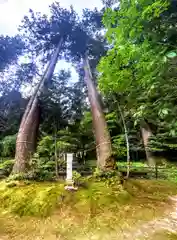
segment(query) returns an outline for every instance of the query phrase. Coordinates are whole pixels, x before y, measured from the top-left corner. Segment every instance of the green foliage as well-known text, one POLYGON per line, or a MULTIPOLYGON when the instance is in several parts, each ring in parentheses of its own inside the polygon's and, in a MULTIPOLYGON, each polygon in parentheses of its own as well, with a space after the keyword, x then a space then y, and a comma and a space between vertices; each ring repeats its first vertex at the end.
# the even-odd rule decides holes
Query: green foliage
POLYGON ((81 175, 79 172, 75 171, 73 171, 73 180, 75 181, 80 180, 78 179, 82 176, 81 175))
POLYGON ((160 169, 159 167, 159 177, 166 179, 171 182, 173 182, 177 183, 177 172, 176 165, 170 164, 168 164, 165 169, 160 169))
MULTIPOLYGON (((34 154, 33 158, 31 160, 30 164, 30 168, 27 174, 23 175, 26 177, 24 178, 29 180, 44 181, 52 181, 56 180, 56 161, 53 155, 49 160, 47 156, 41 157, 37 154, 34 154)), ((62 171, 61 172, 66 170, 66 160, 64 159, 57 159, 58 171, 62 171)))
MULTIPOLYGON (((155 160, 157 164, 157 178, 160 179, 164 179, 171 182, 177 182, 177 176, 176 178, 177 172, 176 165, 171 163, 165 159, 156 157, 155 160)), ((148 173, 148 178, 150 178, 154 179, 156 176, 156 169, 152 168, 153 169, 149 169, 147 163, 139 162, 131 162, 130 165, 130 172, 134 173, 137 172, 143 173, 148 173)), ((127 169, 127 163, 125 162, 117 162, 116 164, 121 173, 121 171, 126 171, 127 169)), ((143 177, 143 174, 142 175, 143 177)))
POLYGON ((55 163, 54 159, 52 160, 47 159, 49 158, 43 157, 39 157, 38 153, 37 155, 36 153, 35 155, 31 161, 30 168, 30 169, 26 175, 25 176, 26 179, 40 181, 51 181, 55 179, 55 163))
POLYGON ((6 36, 1 35, 0 38, 0 46, 1 46, 0 50, 1 60, 0 67, 0 71, 4 70, 8 65, 13 64, 17 61, 18 58, 22 53, 24 49, 24 43, 20 37, 21 36, 16 36, 12 37, 6 36))
MULTIPOLYGON (((3 92, 1 96, 0 97, 0 139, 1 144, 2 144, 4 137, 9 136, 13 138, 18 131, 18 129, 24 108, 26 105, 27 100, 23 98, 22 97, 21 93, 18 91, 14 89, 19 88, 15 85, 13 88, 14 83, 9 83, 10 79, 6 79, 4 80, 10 89, 5 89, 3 82, 2 82, 4 94, 3 92)), ((1 91, 1 83, 0 85, 0 93, 1 91)), ((9 155, 9 157, 15 157, 10 155, 9 155)), ((11 154, 13 153, 8 153, 11 154)))
POLYGON ((112 144, 113 148, 114 154, 118 156, 120 158, 124 158, 126 156, 127 152, 127 150, 125 140, 125 136, 123 135, 118 135, 114 137, 113 140, 113 146, 112 144))
POLYGON ((32 160, 31 165, 31 169, 32 175, 34 179, 43 181, 46 180, 54 180, 56 172, 56 160, 58 167, 58 171, 61 171, 66 169, 66 160, 64 160, 64 155, 68 152, 72 151, 74 145, 72 141, 73 139, 67 136, 68 132, 64 130, 58 132, 57 136, 53 137, 54 136, 46 136, 41 139, 39 143, 37 148, 37 152, 32 160), (66 142, 69 141, 71 142, 66 142))
POLYGON ((117 93, 121 95, 120 104, 127 109, 129 113, 129 117, 133 119, 136 127, 140 125, 144 119, 151 124, 154 135, 153 137, 154 141, 150 144, 152 150, 169 151, 176 148, 175 144, 170 141, 171 136, 176 137, 176 117, 174 113, 177 111, 174 93, 174 89, 176 85, 176 49, 177 45, 175 40, 177 32, 176 27, 173 27, 173 23, 176 19, 174 1, 163 1, 159 0, 153 1, 126 1, 120 1, 119 9, 106 9, 103 21, 107 30, 106 37, 111 45, 106 56, 102 58, 98 66, 99 73, 99 86, 102 92, 107 96, 115 95, 117 93), (173 29, 171 32, 169 29, 173 29))
POLYGON ((11 172, 14 164, 14 160, 5 160, 4 162, 0 163, 0 178, 9 176, 9 175, 11 172))
POLYGON ((16 140, 16 135, 11 135, 13 136, 7 136, 2 139, 0 143, 2 151, 1 152, 1 156, 6 157, 14 157, 15 150, 16 140))
POLYGON ((48 157, 50 160, 50 158, 54 153, 54 138, 53 140, 52 136, 46 136, 44 137, 43 137, 39 143, 37 149, 37 154, 38 152, 39 156, 44 157, 48 157))
POLYGON ((14 174, 9 176, 6 180, 6 182, 12 183, 12 185, 8 185, 8 187, 11 187, 16 186, 15 182, 14 181, 18 180, 19 181, 24 180, 28 178, 27 174, 21 174, 23 173, 19 174, 14 174))
POLYGON ((103 182, 108 186, 115 186, 116 184, 119 185, 119 191, 121 188, 120 182, 121 178, 121 174, 117 171, 111 171, 105 172, 101 171, 97 168, 96 167, 94 174, 93 173, 94 180, 99 182, 103 182))
MULTIPOLYGON (((56 135, 56 137, 49 136, 46 136, 42 138, 38 145, 37 150, 37 154, 38 152, 39 157, 45 157, 50 159, 55 153, 56 150, 58 152, 56 153, 62 154, 67 153, 68 150, 69 152, 72 147, 71 143, 67 142, 66 142, 64 138, 67 136, 65 135, 63 135, 60 139, 61 132, 59 132, 59 138, 58 140, 56 135), (56 138, 56 141, 55 139, 56 138)), ((63 132, 64 134, 66 133, 64 132, 63 132)), ((66 139, 66 140, 70 140, 68 139, 66 139)))
POLYGON ((73 177, 74 185, 75 183, 78 187, 80 185, 81 181, 81 174, 79 172, 75 171, 73 171, 73 177))
MULTIPOLYGON (((148 166, 147 163, 139 162, 130 162, 130 167, 133 168, 140 168, 143 167, 141 168, 146 167, 148 166)), ((126 169, 127 162, 117 162, 116 164, 118 168, 121 167, 125 167, 126 169)))

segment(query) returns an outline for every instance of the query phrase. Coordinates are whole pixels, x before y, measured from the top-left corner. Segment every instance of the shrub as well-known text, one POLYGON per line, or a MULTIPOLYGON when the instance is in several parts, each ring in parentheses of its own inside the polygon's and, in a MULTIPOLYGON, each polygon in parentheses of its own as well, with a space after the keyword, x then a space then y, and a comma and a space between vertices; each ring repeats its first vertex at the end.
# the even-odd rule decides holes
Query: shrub
POLYGON ((74 184, 79 185, 80 185, 81 179, 81 174, 76 171, 73 171, 73 178, 74 184))
POLYGON ((23 173, 19 174, 14 174, 9 176, 6 180, 6 182, 12 182, 10 181, 20 180, 18 181, 23 180, 25 179, 25 174, 21 174, 23 173))
POLYGON ((3 157, 14 157, 15 153, 16 138, 16 134, 14 135, 12 135, 4 137, 0 142, 1 148, 2 149, 2 153, 1 153, 3 157))
POLYGON ((0 164, 0 178, 6 177, 9 176, 10 172, 11 173, 14 163, 14 160, 8 160, 4 161, 4 162, 0 164))
MULTIPOLYGON (((27 180, 44 181, 53 181, 55 178, 55 172, 51 171, 53 172, 51 172, 42 168, 41 169, 39 168, 35 169, 33 169, 28 171, 27 173, 23 175, 23 179, 27 180)), ((18 179, 16 180, 21 180, 19 179, 18 179)))
POLYGON ((105 182, 105 184, 109 186, 110 185, 120 185, 121 187, 121 173, 120 173, 117 171, 102 171, 97 168, 96 169, 93 175, 93 176, 95 180, 96 181, 101 182, 105 182))
POLYGON ((51 181, 55 180, 55 173, 53 172, 49 172, 48 170, 44 170, 43 169, 35 171, 35 174, 32 176, 34 176, 33 178, 34 180, 43 181, 51 181))
MULTIPOLYGON (((34 154, 34 156, 31 160, 30 167, 31 165, 31 171, 29 171, 28 175, 31 180, 48 181, 54 180, 54 179, 56 176, 56 165, 55 160, 53 155, 50 159, 47 157, 40 157, 40 155, 38 154, 34 154)), ((61 171, 66 170, 66 161, 62 159, 58 159, 58 170, 61 171)))
POLYGON ((58 161, 58 167, 60 171, 62 171, 66 170, 66 160, 60 159, 58 161))
POLYGON ((45 181, 50 181, 54 179, 55 175, 55 162, 45 157, 39 157, 38 153, 37 155, 36 153, 32 159, 30 164, 31 170, 29 171, 28 172, 26 176, 28 180, 45 181))

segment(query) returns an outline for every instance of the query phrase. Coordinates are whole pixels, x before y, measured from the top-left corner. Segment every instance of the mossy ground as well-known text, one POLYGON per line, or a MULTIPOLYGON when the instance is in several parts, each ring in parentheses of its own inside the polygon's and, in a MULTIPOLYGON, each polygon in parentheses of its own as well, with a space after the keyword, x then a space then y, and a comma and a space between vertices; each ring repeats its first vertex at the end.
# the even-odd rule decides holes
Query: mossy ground
POLYGON ((155 234, 150 238, 149 237, 147 238, 142 239, 144 240, 177 240, 177 233, 173 233, 166 231, 161 231, 163 232, 159 232, 155 234))
POLYGON ((124 184, 125 190, 122 189, 119 184, 109 186, 102 182, 90 182, 86 188, 81 188, 76 192, 65 192, 63 183, 31 183, 28 185, 24 185, 13 187, 5 187, 5 183, 0 183, 0 205, 1 209, 0 218, 0 240, 10 239, 14 240, 41 239, 52 240, 57 239, 66 240, 93 239, 97 240, 102 239, 106 239, 105 236, 116 233, 117 238, 125 231, 133 227, 162 215, 169 206, 168 196, 177 195, 177 185, 166 181, 136 180, 130 180, 124 184))

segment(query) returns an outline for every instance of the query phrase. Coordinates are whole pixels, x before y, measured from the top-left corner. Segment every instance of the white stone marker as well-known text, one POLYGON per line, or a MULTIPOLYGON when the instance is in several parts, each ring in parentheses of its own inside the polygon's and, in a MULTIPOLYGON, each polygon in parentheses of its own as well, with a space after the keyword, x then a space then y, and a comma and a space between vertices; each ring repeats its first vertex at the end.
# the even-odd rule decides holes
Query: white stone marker
POLYGON ((72 174, 72 168, 73 158, 73 154, 72 153, 68 153, 67 156, 67 172, 66 181, 69 183, 73 183, 72 174))
POLYGON ((73 155, 72 153, 68 153, 67 156, 67 173, 66 171, 67 175, 66 178, 67 186, 65 186, 65 189, 68 190, 76 190, 79 188, 75 187, 74 188, 74 183, 72 177, 72 169, 73 159, 73 155))

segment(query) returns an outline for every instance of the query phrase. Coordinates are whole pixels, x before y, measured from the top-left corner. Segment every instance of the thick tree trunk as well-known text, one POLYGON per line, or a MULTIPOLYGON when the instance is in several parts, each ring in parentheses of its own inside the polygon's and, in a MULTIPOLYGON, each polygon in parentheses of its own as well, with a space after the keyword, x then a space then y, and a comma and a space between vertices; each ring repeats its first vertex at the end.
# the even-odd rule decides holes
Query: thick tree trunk
POLYGON ((36 136, 39 125, 39 119, 38 102, 36 98, 36 111, 31 112, 29 116, 28 114, 28 118, 23 126, 23 128, 20 128, 17 136, 16 145, 16 149, 15 162, 12 173, 14 174, 21 173, 25 173, 28 168, 29 161, 34 152, 36 143, 36 136))
POLYGON ((126 175, 127 179, 129 177, 130 169, 130 148, 129 143, 128 132, 124 117, 124 116, 123 114, 120 106, 118 102, 118 107, 122 121, 123 125, 125 138, 126 142, 127 152, 127 177, 126 175))
POLYGON ((144 122, 141 126, 141 132, 144 146, 147 160, 149 166, 154 167, 156 163, 155 160, 155 159, 151 151, 150 151, 148 146, 150 137, 153 135, 151 130, 148 124, 144 122))
POLYGON ((115 162, 112 153, 111 140, 107 125, 103 111, 101 107, 101 104, 99 100, 98 93, 94 84, 93 81, 91 72, 88 59, 89 58, 85 57, 84 62, 85 80, 87 87, 88 91, 88 95, 91 107, 92 117, 93 121, 94 133, 96 141, 97 162, 97 165, 99 169, 104 170, 114 169, 115 165, 115 162))
POLYGON ((35 146, 37 129, 39 126, 38 119, 39 121, 38 112, 38 98, 42 92, 44 87, 44 83, 50 80, 54 71, 57 61, 61 46, 62 42, 62 39, 61 39, 56 50, 55 51, 47 67, 43 76, 29 102, 27 106, 20 125, 19 131, 17 136, 16 147, 15 163, 13 168, 12 173, 13 174, 23 173, 27 171, 29 163, 30 158, 33 153, 35 146))

